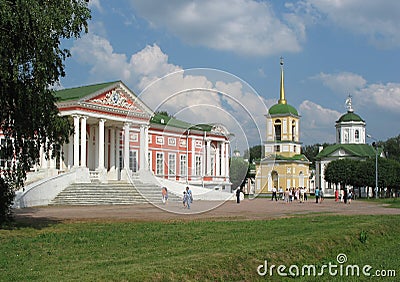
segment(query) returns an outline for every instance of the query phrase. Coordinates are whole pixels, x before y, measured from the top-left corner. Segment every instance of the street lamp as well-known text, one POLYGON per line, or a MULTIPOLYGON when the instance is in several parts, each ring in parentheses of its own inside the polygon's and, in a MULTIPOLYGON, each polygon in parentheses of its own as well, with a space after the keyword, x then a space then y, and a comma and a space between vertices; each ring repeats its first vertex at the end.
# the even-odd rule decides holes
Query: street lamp
POLYGON ((377 143, 377 139, 376 139, 369 134, 366 135, 366 136, 371 139, 376 141, 372 143, 372 146, 375 147, 375 197, 377 200, 378 196, 378 156, 377 143))

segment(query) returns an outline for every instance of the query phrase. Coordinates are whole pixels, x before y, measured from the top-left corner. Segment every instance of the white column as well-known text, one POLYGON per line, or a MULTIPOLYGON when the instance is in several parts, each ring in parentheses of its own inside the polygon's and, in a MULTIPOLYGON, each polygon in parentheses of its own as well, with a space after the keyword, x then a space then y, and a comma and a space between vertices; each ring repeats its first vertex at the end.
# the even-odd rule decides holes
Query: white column
POLYGON ((125 123, 124 126, 124 163, 124 168, 127 172, 129 169, 129 150, 130 132, 129 123, 125 123))
POLYGON ((225 164, 226 166, 225 157, 225 144, 223 141, 221 144, 221 176, 225 176, 225 164))
POLYGON ((148 170, 148 145, 148 126, 146 125, 141 125, 140 128, 140 146, 139 151, 140 149, 139 157, 140 161, 139 162, 139 170, 148 170))
POLYGON ((207 170, 206 171, 206 175, 211 175, 211 140, 206 140, 206 166, 207 170))
POLYGON ((74 152, 73 159, 74 157, 73 163, 74 167, 78 167, 79 165, 79 116, 75 115, 73 116, 74 122, 74 143, 73 148, 74 152))
POLYGON ((215 160, 215 167, 216 165, 215 174, 216 176, 220 176, 221 175, 220 162, 220 146, 218 142, 216 149, 215 160))
POLYGON ((97 126, 95 126, 94 129, 95 142, 94 143, 94 168, 97 168, 99 164, 99 127, 97 126))
POLYGON ((98 148, 99 156, 99 160, 98 169, 104 169, 104 124, 106 120, 104 119, 100 119, 99 122, 99 138, 98 143, 99 147, 98 148))
POLYGON ((116 166, 115 161, 116 144, 115 133, 115 128, 111 128, 110 131, 110 170, 115 170, 116 166))
POLYGON ((229 142, 226 142, 225 145, 226 146, 225 151, 225 164, 226 162, 225 167, 225 176, 229 177, 229 153, 230 151, 229 146, 229 142))
POLYGON ((148 132, 149 126, 145 126, 145 139, 144 137, 145 148, 144 152, 145 168, 143 168, 147 171, 151 170, 150 169, 150 166, 148 157, 149 153, 149 144, 148 139, 149 141, 149 136, 148 132))
POLYGON ((68 155, 67 163, 68 169, 72 169, 71 168, 73 165, 73 146, 74 138, 72 135, 70 136, 69 137, 68 150, 67 157, 68 155))
POLYGON ((109 128, 106 128, 105 131, 105 165, 106 169, 109 169, 109 153, 108 155, 109 149, 109 141, 110 143, 109 136, 109 128))
POLYGON ((192 138, 192 144, 191 157, 192 155, 191 162, 191 169, 192 167, 190 174, 191 176, 195 176, 196 170, 196 163, 195 156, 196 156, 195 152, 196 146, 195 142, 196 142, 195 138, 192 138))
POLYGON ((81 165, 82 167, 86 167, 86 123, 87 117, 83 116, 82 118, 81 116, 81 165))

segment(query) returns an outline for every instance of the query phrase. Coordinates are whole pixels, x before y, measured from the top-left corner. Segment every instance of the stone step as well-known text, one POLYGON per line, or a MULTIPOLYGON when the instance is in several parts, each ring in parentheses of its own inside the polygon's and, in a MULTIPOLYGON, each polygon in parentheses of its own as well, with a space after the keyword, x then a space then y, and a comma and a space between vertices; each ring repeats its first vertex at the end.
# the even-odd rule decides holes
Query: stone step
MULTIPOLYGON (((58 194, 56 198, 49 205, 116 205, 143 204, 150 202, 157 203, 161 203, 161 190, 159 186, 141 182, 137 178, 133 184, 119 182, 115 181, 108 183, 76 183, 71 185, 58 194)), ((178 196, 170 194, 169 197, 169 201, 178 201, 182 200, 178 196)))

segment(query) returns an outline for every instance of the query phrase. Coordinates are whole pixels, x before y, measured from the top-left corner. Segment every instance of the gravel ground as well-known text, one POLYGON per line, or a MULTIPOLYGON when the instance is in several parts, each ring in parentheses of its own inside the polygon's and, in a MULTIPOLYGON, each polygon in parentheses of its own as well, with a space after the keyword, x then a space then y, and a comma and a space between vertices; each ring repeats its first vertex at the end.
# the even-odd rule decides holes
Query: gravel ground
POLYGON ((145 204, 129 205, 87 206, 54 206, 27 208, 14 210, 15 218, 20 221, 78 221, 96 221, 100 220, 119 221, 160 221, 193 220, 209 219, 220 220, 239 220, 270 219, 295 216, 315 213, 349 215, 400 214, 400 209, 390 208, 385 207, 385 205, 361 201, 354 201, 350 204, 346 204, 339 202, 335 202, 334 199, 326 199, 320 204, 310 201, 303 203, 296 202, 288 203, 281 201, 274 201, 264 198, 257 199, 245 199, 238 204, 233 201, 222 202, 206 201, 194 201, 189 209, 184 208, 181 202, 170 202, 166 205, 145 204))

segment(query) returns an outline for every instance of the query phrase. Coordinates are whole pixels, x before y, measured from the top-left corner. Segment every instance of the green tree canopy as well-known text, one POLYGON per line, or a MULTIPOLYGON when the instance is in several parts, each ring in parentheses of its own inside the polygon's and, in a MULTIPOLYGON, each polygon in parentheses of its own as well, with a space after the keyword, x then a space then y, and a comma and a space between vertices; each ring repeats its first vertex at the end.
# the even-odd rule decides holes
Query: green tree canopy
POLYGON ((87 6, 87 0, 1 0, 0 5, 0 124, 5 140, 0 147, 0 157, 4 160, 8 160, 1 169, 2 177, 0 183, 0 223, 11 218, 11 205, 15 190, 22 185, 28 170, 39 160, 39 149, 43 145, 47 154, 51 147, 54 154, 62 143, 66 141, 71 129, 68 121, 58 116, 58 110, 55 104, 56 100, 51 86, 56 84, 61 76, 65 76, 64 65, 65 59, 70 56, 69 50, 61 48, 61 39, 78 38, 83 30, 87 33, 87 22, 90 18, 90 11, 87 6))

